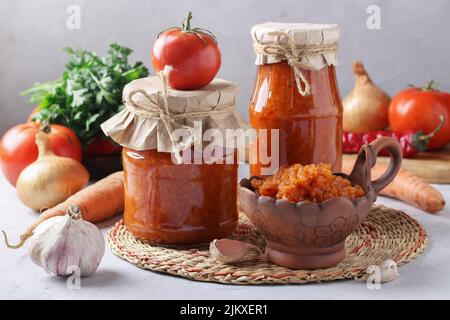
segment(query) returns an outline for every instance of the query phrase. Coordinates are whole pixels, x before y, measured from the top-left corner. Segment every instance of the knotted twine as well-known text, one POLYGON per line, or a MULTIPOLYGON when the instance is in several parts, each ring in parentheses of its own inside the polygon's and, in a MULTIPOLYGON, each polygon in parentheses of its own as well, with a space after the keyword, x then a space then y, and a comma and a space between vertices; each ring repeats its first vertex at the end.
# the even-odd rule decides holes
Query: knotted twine
POLYGON ((271 32, 267 34, 277 36, 277 44, 262 44, 257 41, 253 42, 255 53, 266 55, 275 55, 283 57, 293 69, 294 71, 294 75, 298 91, 303 96, 309 96, 311 92, 311 86, 301 70, 302 66, 302 59, 311 56, 319 55, 336 52, 338 48, 337 43, 324 44, 318 45, 297 45, 294 39, 286 33, 282 32, 271 32), (286 45, 281 44, 281 37, 287 39, 286 45), (303 82, 304 88, 302 85, 303 82))
POLYGON ((196 136, 194 127, 192 126, 180 124, 175 120, 189 118, 202 117, 219 113, 227 113, 233 110, 236 104, 232 103, 219 110, 198 111, 175 114, 170 111, 168 103, 168 79, 169 75, 172 70, 172 67, 166 65, 163 70, 158 72, 158 76, 162 83, 162 91, 161 95, 162 101, 162 105, 155 99, 142 89, 136 89, 129 92, 128 97, 129 104, 127 104, 127 108, 132 109, 133 113, 137 115, 156 120, 161 120, 170 139, 175 157, 178 164, 182 163, 182 159, 180 152, 185 149, 198 142, 198 137, 196 136), (175 129, 183 129, 187 131, 189 135, 185 141, 175 141, 172 134, 175 129), (144 111, 141 106, 132 99, 138 93, 144 96, 148 103, 147 107, 144 111))

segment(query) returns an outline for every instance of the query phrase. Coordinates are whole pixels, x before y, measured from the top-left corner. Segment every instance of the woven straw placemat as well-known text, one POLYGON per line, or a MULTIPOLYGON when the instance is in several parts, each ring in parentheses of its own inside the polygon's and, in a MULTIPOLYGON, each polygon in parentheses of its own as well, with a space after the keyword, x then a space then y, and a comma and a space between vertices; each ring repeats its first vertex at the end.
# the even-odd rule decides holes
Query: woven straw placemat
MULTIPOLYGON (((245 261, 232 265, 222 264, 210 257, 208 248, 188 249, 183 250, 154 246, 138 240, 125 228, 122 220, 116 223, 114 227, 108 232, 107 241, 113 253, 134 264, 141 268, 167 273, 195 280, 233 284, 277 284, 319 282, 341 279, 353 279, 358 276, 365 274, 368 266, 378 264, 389 258, 395 260, 399 266, 404 264, 419 256, 424 250, 428 241, 424 228, 415 220, 403 212, 383 206, 374 206, 367 218, 347 239, 346 243, 347 257, 343 262, 332 268, 315 270, 292 270, 272 264, 263 258, 251 261, 245 261)), ((238 227, 231 238, 252 243, 264 249, 264 240, 256 229, 243 214, 241 214, 238 227)))

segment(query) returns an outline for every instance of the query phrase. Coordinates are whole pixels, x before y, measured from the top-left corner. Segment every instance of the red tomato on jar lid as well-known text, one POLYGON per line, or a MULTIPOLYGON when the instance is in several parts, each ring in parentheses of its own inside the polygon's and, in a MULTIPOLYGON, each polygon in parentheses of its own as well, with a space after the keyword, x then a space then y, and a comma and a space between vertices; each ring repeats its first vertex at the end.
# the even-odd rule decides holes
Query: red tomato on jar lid
POLYGON ((181 28, 176 27, 168 29, 160 33, 153 46, 152 53, 152 63, 156 73, 163 70, 166 65, 171 66, 172 70, 169 75, 168 81, 171 88, 182 90, 191 90, 198 89, 207 85, 214 79, 221 65, 221 56, 219 48, 214 35, 205 29, 199 28, 191 28, 190 21, 193 17, 190 11, 181 28))
MULTIPOLYGON (((38 150, 35 141, 35 135, 40 129, 39 125, 34 123, 20 124, 8 130, 1 139, 0 146, 0 163, 3 174, 10 183, 15 186, 18 177, 24 168, 36 160, 38 155, 38 150)), ((82 148, 79 140, 73 131, 61 125, 51 124, 49 127, 49 138, 52 150, 56 155, 71 158, 78 161, 82 160, 82 148)))

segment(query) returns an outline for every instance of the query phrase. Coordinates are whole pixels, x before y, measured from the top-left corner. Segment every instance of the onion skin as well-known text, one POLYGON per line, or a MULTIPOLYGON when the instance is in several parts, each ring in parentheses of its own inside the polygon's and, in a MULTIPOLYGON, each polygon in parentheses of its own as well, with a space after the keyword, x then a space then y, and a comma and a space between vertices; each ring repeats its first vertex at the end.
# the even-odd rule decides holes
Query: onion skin
POLYGON ((77 161, 70 158, 60 157, 53 154, 47 135, 40 131, 36 136, 36 144, 38 145, 39 153, 38 159, 23 170, 19 176, 16 187, 20 200, 28 207, 38 211, 55 206, 64 201, 70 196, 82 189, 89 182, 89 174, 82 164, 77 161))
POLYGON ((373 83, 361 62, 357 61, 353 63, 353 71, 355 75, 355 85, 353 89, 343 100, 343 127, 344 131, 355 132, 360 132, 382 130, 388 127, 388 110, 390 102, 389 95, 373 83))

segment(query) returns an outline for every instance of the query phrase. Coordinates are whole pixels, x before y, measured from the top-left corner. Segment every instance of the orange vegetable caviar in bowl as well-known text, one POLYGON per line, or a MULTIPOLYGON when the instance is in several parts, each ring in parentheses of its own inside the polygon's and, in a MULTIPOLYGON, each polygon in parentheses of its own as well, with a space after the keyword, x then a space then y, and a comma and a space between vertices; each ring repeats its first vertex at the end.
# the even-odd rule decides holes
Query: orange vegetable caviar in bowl
POLYGON ((331 165, 320 163, 303 166, 299 164, 281 168, 275 175, 251 180, 251 185, 259 195, 280 199, 286 199, 293 202, 307 201, 316 202, 321 202, 336 197, 345 197, 352 200, 365 195, 363 188, 358 185, 353 186, 349 180, 343 177, 337 175, 333 175, 331 171, 331 165))
POLYGON ((339 173, 332 174, 330 164, 315 164, 303 166, 297 164, 281 169, 274 176, 264 177, 257 176, 241 180, 238 192, 240 206, 249 219, 257 226, 266 241, 266 254, 269 260, 278 265, 294 269, 316 269, 334 266, 345 258, 345 239, 367 216, 379 192, 392 181, 401 167, 402 153, 399 143, 394 138, 380 138, 361 148, 353 169, 350 175, 339 173), (386 172, 377 180, 371 182, 371 169, 376 163, 377 153, 385 148, 391 156, 391 162, 386 172))

